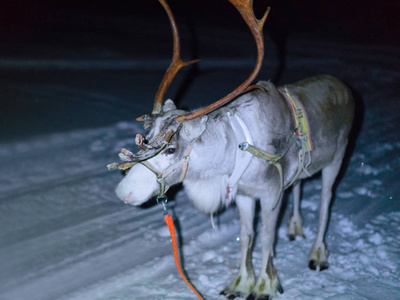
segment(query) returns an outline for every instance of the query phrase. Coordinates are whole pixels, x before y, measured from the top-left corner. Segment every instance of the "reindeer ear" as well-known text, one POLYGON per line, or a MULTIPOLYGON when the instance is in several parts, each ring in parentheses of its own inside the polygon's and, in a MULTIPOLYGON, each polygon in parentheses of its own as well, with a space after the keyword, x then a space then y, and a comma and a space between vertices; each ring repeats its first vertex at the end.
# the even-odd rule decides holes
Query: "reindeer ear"
POLYGON ((191 141, 197 138, 205 131, 208 118, 206 115, 201 118, 197 118, 183 123, 183 126, 180 132, 181 136, 185 139, 189 141, 191 141))
POLYGON ((174 100, 169 99, 167 100, 166 100, 163 106, 163 111, 164 113, 169 111, 172 110, 176 110, 176 107, 173 101, 174 100))

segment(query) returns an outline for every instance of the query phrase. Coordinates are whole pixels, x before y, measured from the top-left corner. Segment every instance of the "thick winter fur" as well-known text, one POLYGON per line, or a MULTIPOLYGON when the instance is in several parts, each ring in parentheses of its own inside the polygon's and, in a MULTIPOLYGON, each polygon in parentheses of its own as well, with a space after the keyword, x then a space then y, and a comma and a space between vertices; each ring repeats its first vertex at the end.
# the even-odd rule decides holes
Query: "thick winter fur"
MULTIPOLYGON (((266 90, 256 90, 241 96, 230 104, 211 113, 206 117, 185 122, 181 130, 173 136, 169 148, 175 148, 175 153, 169 155, 168 149, 148 160, 162 170, 175 162, 180 160, 190 145, 194 145, 190 157, 189 169, 183 182, 186 191, 193 204, 200 210, 207 213, 212 213, 229 204, 225 197, 227 180, 234 168, 235 154, 238 149, 234 134, 227 118, 227 111, 235 112, 246 123, 252 135, 255 146, 272 154, 280 153, 287 147, 290 137, 295 132, 295 125, 291 110, 285 99, 271 82, 259 82, 266 90)), ((240 213, 241 225, 241 262, 238 274, 223 292, 228 297, 243 296, 249 299, 267 299, 283 291, 273 265, 275 228, 281 202, 273 209, 276 200, 279 193, 279 176, 276 168, 259 158, 253 157, 239 183, 235 200, 240 213), (260 232, 262 247, 262 260, 261 271, 256 281, 251 261, 251 251, 254 238, 253 222, 255 201, 260 199, 262 224, 260 232)), ((320 218, 317 237, 309 257, 309 266, 313 269, 322 270, 328 267, 327 252, 324 236, 326 229, 333 184, 339 171, 347 143, 347 138, 352 124, 354 107, 351 92, 342 82, 330 76, 320 75, 286 86, 292 95, 299 98, 307 113, 315 149, 310 153, 311 161, 307 170, 311 175, 322 170, 322 184, 320 218)), ((155 175, 141 165, 135 165, 121 182, 116 189, 118 197, 135 205, 145 202, 158 191, 155 175)), ((289 221, 288 234, 291 239, 303 235, 302 224, 299 208, 300 185, 298 181, 294 185, 294 210, 289 221)), ((289 184, 295 176, 298 166, 298 148, 294 144, 281 160, 284 173, 285 186, 289 184)), ((172 101, 168 100, 164 108, 164 114, 154 121, 148 134, 149 139, 162 129, 172 117, 184 113, 175 109, 172 101)), ((299 180, 306 178, 308 174, 302 173, 299 180)))

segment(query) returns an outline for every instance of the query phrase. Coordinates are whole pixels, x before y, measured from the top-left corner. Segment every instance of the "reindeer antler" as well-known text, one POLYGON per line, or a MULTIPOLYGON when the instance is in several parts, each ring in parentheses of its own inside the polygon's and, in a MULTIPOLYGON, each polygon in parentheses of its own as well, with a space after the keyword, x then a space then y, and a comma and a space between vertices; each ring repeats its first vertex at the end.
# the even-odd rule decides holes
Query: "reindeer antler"
POLYGON ((162 5, 167 13, 169 18, 173 34, 173 56, 172 61, 163 78, 155 97, 152 115, 156 115, 161 113, 162 108, 163 98, 167 90, 173 79, 177 73, 182 67, 198 62, 200 60, 194 60, 186 62, 182 61, 180 54, 180 42, 179 35, 176 23, 173 15, 171 10, 165 0, 158 0, 162 5))
MULTIPOLYGON (((254 14, 253 7, 253 0, 229 0, 236 8, 240 13, 251 31, 256 42, 257 48, 257 60, 256 65, 249 77, 238 87, 232 92, 226 96, 210 105, 200 110, 176 117, 172 117, 169 121, 167 128, 159 132, 149 143, 151 149, 142 150, 135 156, 129 157, 133 161, 140 161, 148 158, 160 152, 170 140, 173 135, 178 131, 183 122, 197 118, 213 111, 231 101, 244 92, 254 88, 259 88, 255 85, 250 86, 260 71, 264 55, 264 50, 263 27, 268 15, 270 8, 267 9, 264 15, 261 19, 257 19, 254 14)), ((165 9, 169 17, 173 33, 173 38, 174 42, 172 63, 166 72, 156 95, 152 115, 152 117, 146 115, 137 119, 139 121, 145 121, 145 126, 152 121, 154 117, 161 113, 163 97, 172 80, 181 67, 197 62, 198 60, 183 62, 180 57, 179 35, 173 15, 165 0, 159 0, 165 9)))
POLYGON ((202 109, 177 117, 175 121, 181 122, 193 119, 202 116, 211 112, 231 101, 244 92, 258 86, 250 86, 260 71, 264 55, 264 48, 263 27, 270 10, 269 6, 262 19, 257 19, 254 14, 253 5, 253 0, 229 0, 236 8, 239 11, 252 33, 257 45, 257 61, 254 69, 248 78, 238 87, 232 92, 221 99, 202 109))

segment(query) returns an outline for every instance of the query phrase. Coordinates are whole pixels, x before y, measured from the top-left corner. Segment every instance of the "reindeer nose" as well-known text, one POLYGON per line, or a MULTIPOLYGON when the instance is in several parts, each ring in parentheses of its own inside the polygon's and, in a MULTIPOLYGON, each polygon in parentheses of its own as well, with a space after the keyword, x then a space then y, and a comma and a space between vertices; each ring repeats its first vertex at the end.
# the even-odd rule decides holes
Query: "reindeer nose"
POLYGON ((131 194, 130 196, 130 194, 126 196, 123 200, 125 204, 129 204, 131 194))

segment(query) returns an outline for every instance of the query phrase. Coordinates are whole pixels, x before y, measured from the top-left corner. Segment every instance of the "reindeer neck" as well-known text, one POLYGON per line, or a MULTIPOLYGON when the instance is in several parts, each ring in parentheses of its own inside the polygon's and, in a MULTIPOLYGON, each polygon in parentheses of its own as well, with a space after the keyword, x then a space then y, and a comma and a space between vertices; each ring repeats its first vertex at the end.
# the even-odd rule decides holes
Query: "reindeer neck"
POLYGON ((228 120, 226 113, 222 112, 217 112, 210 115, 205 132, 201 135, 195 143, 190 158, 190 167, 187 175, 187 179, 208 178, 214 178, 217 176, 228 175, 233 171, 234 165, 236 146, 235 136, 228 120))

